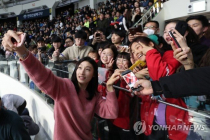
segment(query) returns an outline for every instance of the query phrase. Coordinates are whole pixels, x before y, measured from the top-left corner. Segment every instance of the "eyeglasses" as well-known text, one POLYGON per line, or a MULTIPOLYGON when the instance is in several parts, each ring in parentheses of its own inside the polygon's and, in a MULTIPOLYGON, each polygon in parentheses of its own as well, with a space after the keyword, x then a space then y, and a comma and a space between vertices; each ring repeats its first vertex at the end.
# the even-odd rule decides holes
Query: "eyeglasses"
POLYGON ((150 26, 146 27, 145 25, 144 29, 148 29, 157 28, 154 26, 150 26))

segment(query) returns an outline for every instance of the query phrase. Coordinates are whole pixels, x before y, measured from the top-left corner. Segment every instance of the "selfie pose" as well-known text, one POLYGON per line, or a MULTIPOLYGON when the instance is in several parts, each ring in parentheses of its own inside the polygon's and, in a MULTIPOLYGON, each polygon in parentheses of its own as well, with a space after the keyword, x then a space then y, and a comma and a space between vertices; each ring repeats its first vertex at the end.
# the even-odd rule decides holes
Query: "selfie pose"
POLYGON ((3 45, 6 50, 14 51, 20 56, 20 60, 25 69, 29 76, 39 88, 52 98, 55 102, 54 111, 55 122, 54 139, 57 140, 78 140, 76 139, 92 140, 91 127, 90 123, 95 113, 103 118, 109 119, 113 119, 117 118, 118 112, 118 105, 116 96, 114 90, 112 86, 115 81, 119 79, 120 73, 116 71, 110 78, 107 82, 106 87, 107 94, 106 99, 102 99, 101 95, 97 92, 98 82, 98 76, 97 65, 95 61, 89 57, 85 57, 79 60, 76 66, 72 76, 72 80, 65 78, 60 78, 54 75, 50 70, 45 68, 23 45, 20 47, 16 47, 11 41, 11 37, 15 38, 19 43, 20 41, 18 35, 23 33, 17 33, 10 30, 4 35, 3 41, 3 45))

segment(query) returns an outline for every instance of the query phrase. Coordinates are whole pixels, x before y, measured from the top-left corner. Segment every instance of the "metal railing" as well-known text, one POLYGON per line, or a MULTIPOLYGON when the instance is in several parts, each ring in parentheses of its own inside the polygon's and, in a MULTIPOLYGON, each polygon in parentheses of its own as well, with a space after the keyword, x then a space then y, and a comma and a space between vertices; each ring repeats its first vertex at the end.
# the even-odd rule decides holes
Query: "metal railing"
POLYGON ((140 25, 143 27, 143 24, 150 20, 156 16, 156 14, 158 14, 163 7, 163 3, 159 4, 159 2, 157 1, 146 11, 147 12, 142 15, 142 17, 131 27, 136 27, 140 25))

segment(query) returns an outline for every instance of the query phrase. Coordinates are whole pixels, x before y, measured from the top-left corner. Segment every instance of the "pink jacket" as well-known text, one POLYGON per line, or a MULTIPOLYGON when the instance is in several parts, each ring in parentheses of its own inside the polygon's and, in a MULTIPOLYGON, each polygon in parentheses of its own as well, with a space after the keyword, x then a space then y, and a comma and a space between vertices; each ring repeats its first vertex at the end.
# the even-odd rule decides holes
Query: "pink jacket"
POLYGON ((55 125, 54 136, 54 140, 81 140, 79 139, 88 140, 92 140, 91 127, 90 123, 95 112, 98 115, 103 118, 109 119, 113 119, 117 118, 118 112, 118 104, 116 96, 114 92, 107 92, 107 96, 106 99, 102 99, 101 95, 97 94, 91 101, 87 100, 88 94, 86 91, 82 90, 79 92, 79 96, 76 92, 76 90, 73 84, 70 79, 64 78, 60 78, 54 75, 50 70, 45 68, 34 56, 30 53, 28 57, 23 61, 20 62, 24 67, 29 76, 42 91, 53 98, 55 102, 54 111, 55 125))

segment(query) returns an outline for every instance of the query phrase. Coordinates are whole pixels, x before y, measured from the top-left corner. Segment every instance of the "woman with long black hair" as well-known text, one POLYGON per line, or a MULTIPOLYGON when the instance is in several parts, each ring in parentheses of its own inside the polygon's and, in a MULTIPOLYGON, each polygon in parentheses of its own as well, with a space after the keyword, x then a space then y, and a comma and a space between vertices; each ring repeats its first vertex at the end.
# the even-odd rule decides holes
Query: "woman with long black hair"
POLYGON ((11 40, 12 37, 16 39, 18 43, 20 40, 18 34, 22 33, 16 33, 10 30, 4 36, 2 44, 6 50, 15 51, 20 58, 21 63, 24 67, 29 76, 40 89, 45 93, 53 98, 55 102, 54 110, 55 124, 54 136, 54 140, 75 140, 77 139, 92 140, 91 127, 90 123, 95 112, 98 115, 103 118, 109 119, 113 119, 117 118, 118 112, 118 107, 116 95, 114 90, 112 86, 115 81, 119 79, 120 74, 118 70, 113 74, 107 82, 106 86, 107 94, 106 99, 102 99, 101 95, 97 92, 98 82, 98 67, 95 61, 89 57, 85 57, 79 60, 76 66, 72 76, 72 80, 65 78, 60 78, 54 75, 50 70, 45 68, 25 47, 23 44, 21 47, 15 47, 11 40))

